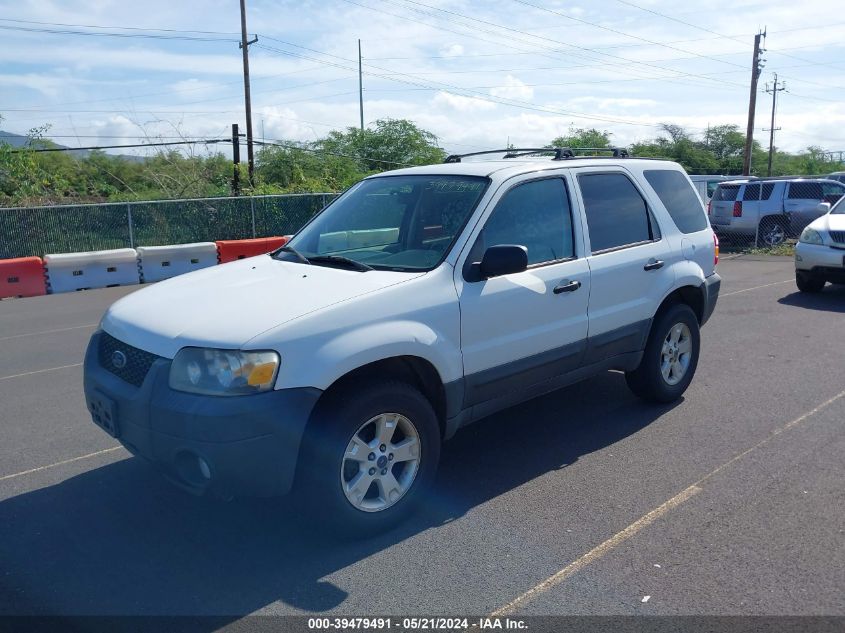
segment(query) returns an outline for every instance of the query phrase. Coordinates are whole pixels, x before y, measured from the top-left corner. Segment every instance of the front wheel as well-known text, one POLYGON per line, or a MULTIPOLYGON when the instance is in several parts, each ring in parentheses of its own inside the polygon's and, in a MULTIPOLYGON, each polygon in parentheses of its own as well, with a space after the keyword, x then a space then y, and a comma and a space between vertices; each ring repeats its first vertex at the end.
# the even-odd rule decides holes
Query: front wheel
POLYGON ((415 387, 399 382, 387 382, 370 386, 357 385, 332 395, 319 409, 307 432, 298 468, 297 496, 318 525, 330 527, 335 533, 354 536, 374 535, 394 525, 408 516, 433 483, 440 454, 440 428, 434 411, 428 400, 415 387))
POLYGON ((825 284, 825 280, 813 275, 814 274, 808 272, 796 271, 796 285, 801 292, 806 293, 817 293, 821 291, 825 284))
POLYGON ((692 309, 687 304, 676 304, 659 314, 652 326, 641 363, 637 369, 626 373, 626 381, 630 389, 638 396, 646 400, 662 403, 673 402, 680 398, 690 384, 696 370, 700 347, 700 336, 698 320, 692 309))

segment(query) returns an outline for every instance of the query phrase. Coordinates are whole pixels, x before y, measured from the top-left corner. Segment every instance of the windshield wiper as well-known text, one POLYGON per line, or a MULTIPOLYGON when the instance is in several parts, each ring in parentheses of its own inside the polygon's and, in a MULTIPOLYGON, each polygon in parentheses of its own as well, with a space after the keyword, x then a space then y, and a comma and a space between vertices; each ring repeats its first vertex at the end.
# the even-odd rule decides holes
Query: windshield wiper
POLYGON ((285 252, 293 254, 297 259, 299 261, 304 264, 310 264, 311 261, 294 248, 288 245, 284 245, 275 252, 285 252))
POLYGON ((318 255, 316 256, 312 256, 308 261, 311 263, 319 263, 338 264, 346 266, 362 272, 371 271, 375 269, 368 265, 344 256, 332 255, 318 255))

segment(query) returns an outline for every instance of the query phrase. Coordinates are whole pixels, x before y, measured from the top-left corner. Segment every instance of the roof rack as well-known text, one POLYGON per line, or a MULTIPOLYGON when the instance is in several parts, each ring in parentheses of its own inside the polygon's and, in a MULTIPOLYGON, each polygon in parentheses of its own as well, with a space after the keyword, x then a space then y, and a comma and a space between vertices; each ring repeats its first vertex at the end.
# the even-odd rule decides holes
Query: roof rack
POLYGON ((460 163, 463 158, 493 154, 504 154, 503 158, 508 159, 545 154, 554 154, 553 160, 562 160, 571 159, 576 157, 576 152, 611 152, 613 157, 625 158, 629 157, 629 152, 624 148, 613 147, 595 148, 585 148, 547 147, 545 148, 510 148, 494 150, 490 150, 461 154, 454 154, 450 155, 445 159, 444 163, 460 163))

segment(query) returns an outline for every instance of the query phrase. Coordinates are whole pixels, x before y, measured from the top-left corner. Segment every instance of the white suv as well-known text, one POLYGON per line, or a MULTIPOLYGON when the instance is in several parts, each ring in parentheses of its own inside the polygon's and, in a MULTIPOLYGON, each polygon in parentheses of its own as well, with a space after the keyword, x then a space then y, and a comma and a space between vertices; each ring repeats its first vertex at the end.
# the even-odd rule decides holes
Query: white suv
POLYGON ((173 481, 192 492, 269 496, 294 490, 309 509, 331 524, 358 532, 382 529, 407 513, 433 483, 442 442, 462 427, 497 411, 610 369, 624 370, 631 390, 650 401, 667 402, 678 399, 692 380, 699 356, 699 327, 710 317, 718 297, 717 245, 699 197, 679 164, 632 158, 578 158, 558 149, 552 159, 518 153, 512 159, 463 161, 452 156, 446 164, 398 170, 363 179, 317 215, 277 252, 183 275, 133 293, 111 306, 91 340, 85 360, 85 396, 94 421, 134 453, 156 464, 173 481))

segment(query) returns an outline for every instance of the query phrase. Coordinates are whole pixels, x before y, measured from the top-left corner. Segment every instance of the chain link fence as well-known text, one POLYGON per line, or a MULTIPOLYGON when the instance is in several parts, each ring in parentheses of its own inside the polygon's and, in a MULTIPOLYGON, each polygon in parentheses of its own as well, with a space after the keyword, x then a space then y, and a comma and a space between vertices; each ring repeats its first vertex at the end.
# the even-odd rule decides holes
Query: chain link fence
POLYGON ((738 178, 718 183, 707 206, 711 225, 719 237, 722 250, 726 252, 763 250, 787 255, 806 226, 829 210, 845 193, 845 184, 830 179, 818 178, 738 178))
POLYGON ((316 193, 244 197, 194 199, 17 208, 0 208, 0 259, 70 252, 90 251, 129 247, 163 245, 293 234, 316 213, 336 197, 336 193, 316 193))

